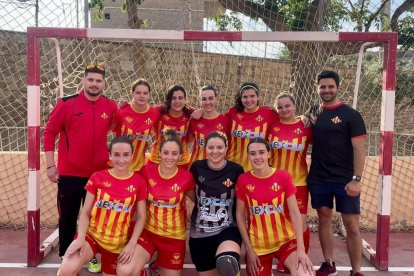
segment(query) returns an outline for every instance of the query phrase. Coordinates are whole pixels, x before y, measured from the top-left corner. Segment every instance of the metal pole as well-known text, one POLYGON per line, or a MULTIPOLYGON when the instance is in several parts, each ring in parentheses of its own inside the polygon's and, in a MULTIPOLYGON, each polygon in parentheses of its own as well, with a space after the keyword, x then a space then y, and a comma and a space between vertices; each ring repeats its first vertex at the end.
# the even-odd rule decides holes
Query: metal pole
POLYGON ((83 27, 88 28, 89 28, 89 9, 88 0, 84 0, 84 22, 85 26, 83 27))
POLYGON ((36 0, 35 3, 35 26, 38 27, 39 19, 38 17, 39 13, 39 0, 36 0))

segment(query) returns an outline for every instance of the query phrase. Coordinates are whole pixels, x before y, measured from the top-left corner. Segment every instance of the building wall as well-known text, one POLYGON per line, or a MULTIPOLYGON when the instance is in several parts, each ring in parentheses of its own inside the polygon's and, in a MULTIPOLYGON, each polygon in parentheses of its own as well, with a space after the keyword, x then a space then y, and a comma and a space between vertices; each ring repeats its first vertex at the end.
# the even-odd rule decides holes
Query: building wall
MULTIPOLYGON (((190 1, 180 0, 145 0, 138 7, 138 16, 142 23, 141 29, 181 30, 185 29, 202 30, 203 28, 203 18, 214 16, 215 12, 214 7, 217 7, 218 3, 214 0, 194 0, 190 1), (206 14, 205 5, 206 5, 208 9, 206 14)), ((127 21, 127 13, 122 13, 120 9, 122 2, 120 1, 105 0, 104 3, 106 8, 105 11, 107 18, 102 21, 91 21, 91 27, 96 28, 128 28, 127 21)))

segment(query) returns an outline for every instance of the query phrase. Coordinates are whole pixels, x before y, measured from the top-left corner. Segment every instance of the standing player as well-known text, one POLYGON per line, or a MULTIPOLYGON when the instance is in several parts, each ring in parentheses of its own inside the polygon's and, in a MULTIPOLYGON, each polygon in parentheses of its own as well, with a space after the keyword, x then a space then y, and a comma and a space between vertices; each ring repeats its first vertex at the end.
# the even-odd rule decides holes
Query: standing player
POLYGON ((249 275, 271 276, 272 258, 277 258, 292 275, 310 275, 314 274, 312 263, 306 254, 303 242, 301 219, 295 195, 295 189, 290 175, 285 171, 269 167, 270 147, 265 139, 259 137, 251 139, 247 147, 249 160, 252 164, 253 169, 239 177, 236 188, 237 202, 237 221, 246 251, 246 257, 247 271, 249 275), (248 217, 248 222, 246 226, 246 213, 248 217))
POLYGON ((227 148, 227 139, 224 133, 216 131, 207 134, 205 151, 208 159, 195 161, 192 165, 190 169, 196 183, 196 197, 195 206, 192 212, 189 245, 191 256, 193 261, 200 276, 220 275, 233 276, 239 275, 240 267, 239 263, 240 259, 240 255, 241 237, 237 225, 235 217, 235 185, 239 176, 243 173, 243 168, 238 164, 225 159, 227 148))
MULTIPOLYGON (((86 195, 84 188, 89 178, 95 172, 107 168, 108 157, 107 146, 107 134, 111 127, 113 118, 117 108, 116 103, 102 95, 105 85, 105 68, 100 65, 88 65, 85 69, 83 81, 83 89, 76 94, 60 99, 52 111, 44 131, 44 146, 47 168, 47 175, 51 182, 58 183, 58 190, 57 201, 59 213, 59 256, 63 257, 76 232, 76 225, 80 206, 86 195), (59 135, 58 156, 58 167, 56 167, 54 156, 56 135, 59 135)), ((94 258, 88 265, 89 271, 94 272, 100 272, 100 266, 94 258)))
POLYGON ((360 271, 362 254, 362 240, 359 227, 360 209, 360 183, 365 161, 365 147, 366 131, 363 119, 357 111, 337 99, 340 80, 336 72, 326 70, 317 75, 317 89, 322 102, 320 107, 313 108, 314 111, 310 114, 312 124, 313 136, 312 159, 308 180, 308 185, 311 197, 311 203, 313 208, 317 209, 319 221, 319 238, 325 261, 317 272, 317 275, 333 275, 337 274, 333 256, 332 210, 334 197, 336 205, 336 211, 341 213, 342 218, 347 234, 346 242, 352 268, 351 275, 362 275, 360 271))
POLYGON ((69 246, 63 259, 59 274, 60 276, 77 275, 83 265, 89 261, 96 253, 100 253, 102 258, 102 270, 104 275, 116 275, 116 265, 130 262, 136 247, 136 243, 144 227, 146 212, 145 206, 146 192, 146 181, 138 173, 130 172, 129 167, 133 149, 128 137, 115 137, 109 146, 110 158, 113 165, 112 169, 97 172, 92 175, 85 187, 87 193, 84 205, 80 214, 78 231, 75 239, 69 246), (128 242, 128 233, 133 213, 137 210, 137 219, 132 236, 128 242))
MULTIPOLYGON (((275 108, 281 121, 275 121, 270 128, 268 138, 271 149, 270 165, 275 168, 285 170, 292 176, 293 182, 296 188, 296 197, 300 213, 301 212, 305 250, 307 254, 309 249, 310 232, 306 222, 306 217, 308 205, 308 192, 306 179, 308 174, 308 169, 306 161, 306 156, 309 144, 311 143, 312 132, 311 128, 306 128, 300 118, 295 116, 295 100, 291 94, 285 92, 278 95, 275 101, 275 108)), ((278 270, 282 272, 283 266, 278 265, 278 270)))
POLYGON ((130 104, 126 104, 117 111, 115 132, 117 136, 126 136, 130 138, 134 148, 134 153, 130 169, 133 171, 139 171, 145 163, 145 154, 152 132, 153 126, 158 124, 160 113, 159 109, 154 107, 150 106, 148 102, 150 97, 151 88, 149 83, 144 79, 138 79, 132 84, 131 91, 133 100, 130 104))
POLYGON ((179 85, 174 85, 169 88, 165 97, 164 105, 160 106, 160 111, 161 115, 158 124, 155 128, 156 136, 156 141, 152 148, 151 153, 148 158, 151 163, 160 163, 161 158, 159 154, 159 146, 165 134, 165 130, 172 129, 176 131, 182 145, 182 154, 177 164, 188 170, 190 159, 189 148, 188 131, 190 116, 192 112, 186 105, 187 101, 185 88, 179 85))
POLYGON ((189 171, 177 166, 177 164, 183 149, 176 131, 169 129, 164 132, 163 138, 160 142, 159 155, 161 160, 159 164, 149 163, 142 168, 141 173, 147 181, 148 196, 147 205, 147 218, 144 229, 138 241, 138 245, 134 254, 131 262, 120 266, 117 271, 118 275, 137 275, 156 251, 161 274, 169 276, 181 275, 186 249, 186 224, 185 195, 189 196, 194 201, 194 181, 189 171))
POLYGON ((246 148, 250 140, 257 137, 267 138, 269 125, 272 121, 278 120, 277 115, 272 109, 266 106, 259 106, 258 100, 259 98, 259 88, 257 84, 253 83, 243 83, 238 94, 235 96, 235 105, 226 114, 229 120, 228 131, 229 143, 228 160, 241 164, 246 172, 251 169, 251 165, 248 160, 246 148))
POLYGON ((227 132, 227 118, 223 115, 218 113, 216 109, 217 103, 217 92, 215 87, 211 86, 205 86, 200 89, 200 99, 202 110, 202 117, 198 120, 191 120, 190 122, 189 131, 190 141, 193 141, 191 160, 190 164, 197 160, 201 160, 206 158, 205 143, 206 145, 206 138, 208 134, 214 131, 227 132))

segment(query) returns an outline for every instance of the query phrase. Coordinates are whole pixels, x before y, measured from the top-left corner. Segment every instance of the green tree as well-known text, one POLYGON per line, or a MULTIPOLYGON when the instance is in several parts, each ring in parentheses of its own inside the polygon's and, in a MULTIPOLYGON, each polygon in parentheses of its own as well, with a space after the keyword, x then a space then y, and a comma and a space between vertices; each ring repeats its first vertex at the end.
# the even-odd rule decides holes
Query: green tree
MULTIPOLYGON (((140 29, 141 27, 141 22, 138 17, 138 5, 139 5, 145 0, 121 0, 122 2, 121 11, 125 13, 126 11, 128 14, 128 27, 131 29, 140 29)), ((97 8, 96 9, 92 15, 93 20, 98 21, 102 21, 103 19, 105 7, 104 2, 104 0, 89 0, 88 5, 89 3, 89 9, 97 8)), ((112 0, 112 2, 116 2, 116 0, 112 0)))
MULTIPOLYGON (((240 13, 253 19, 260 19, 273 31, 338 31, 344 28, 343 22, 353 27, 352 31, 368 32, 378 28, 399 32, 399 44, 404 45, 405 49, 409 49, 414 44, 414 21, 412 17, 403 17, 404 13, 413 13, 414 0, 403 1, 392 16, 388 16, 384 9, 390 0, 383 0, 378 7, 373 4, 379 1, 355 1, 333 0, 324 1, 316 0, 299 0, 295 1, 287 0, 217 0, 223 7, 235 13, 240 13), (390 23, 385 22, 391 17, 390 23)), ((292 61, 291 86, 291 92, 299 99, 298 103, 306 103, 300 99, 308 99, 312 96, 314 79, 313 78, 332 54, 341 55, 355 54, 359 51, 359 47, 350 47, 345 43, 337 43, 335 54, 330 48, 333 44, 313 43, 284 43, 289 52, 292 61)), ((226 17, 228 13, 223 12, 215 18, 228 23, 220 17, 226 17)), ((299 110, 303 112, 304 106, 299 106, 299 110)), ((227 26, 219 25, 222 30, 227 26)))

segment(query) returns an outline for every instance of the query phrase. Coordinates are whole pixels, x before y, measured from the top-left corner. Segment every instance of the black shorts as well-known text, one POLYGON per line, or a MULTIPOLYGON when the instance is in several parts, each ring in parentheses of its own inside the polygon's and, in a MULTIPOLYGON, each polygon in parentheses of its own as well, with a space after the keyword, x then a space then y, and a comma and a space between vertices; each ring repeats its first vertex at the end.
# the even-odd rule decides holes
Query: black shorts
POLYGON ((348 214, 360 214, 360 195, 354 197, 348 196, 345 190, 345 184, 341 183, 335 183, 310 180, 308 180, 308 187, 311 197, 311 204, 313 209, 318 209, 322 207, 327 207, 333 210, 333 202, 335 198, 336 211, 341 213, 348 214))
POLYGON ((242 240, 240 233, 237 227, 230 227, 223 230, 217 235, 201 238, 189 238, 189 247, 192 260, 198 272, 208 271, 216 268, 216 253, 219 246, 222 242, 230 240, 235 242, 241 246, 242 240))

